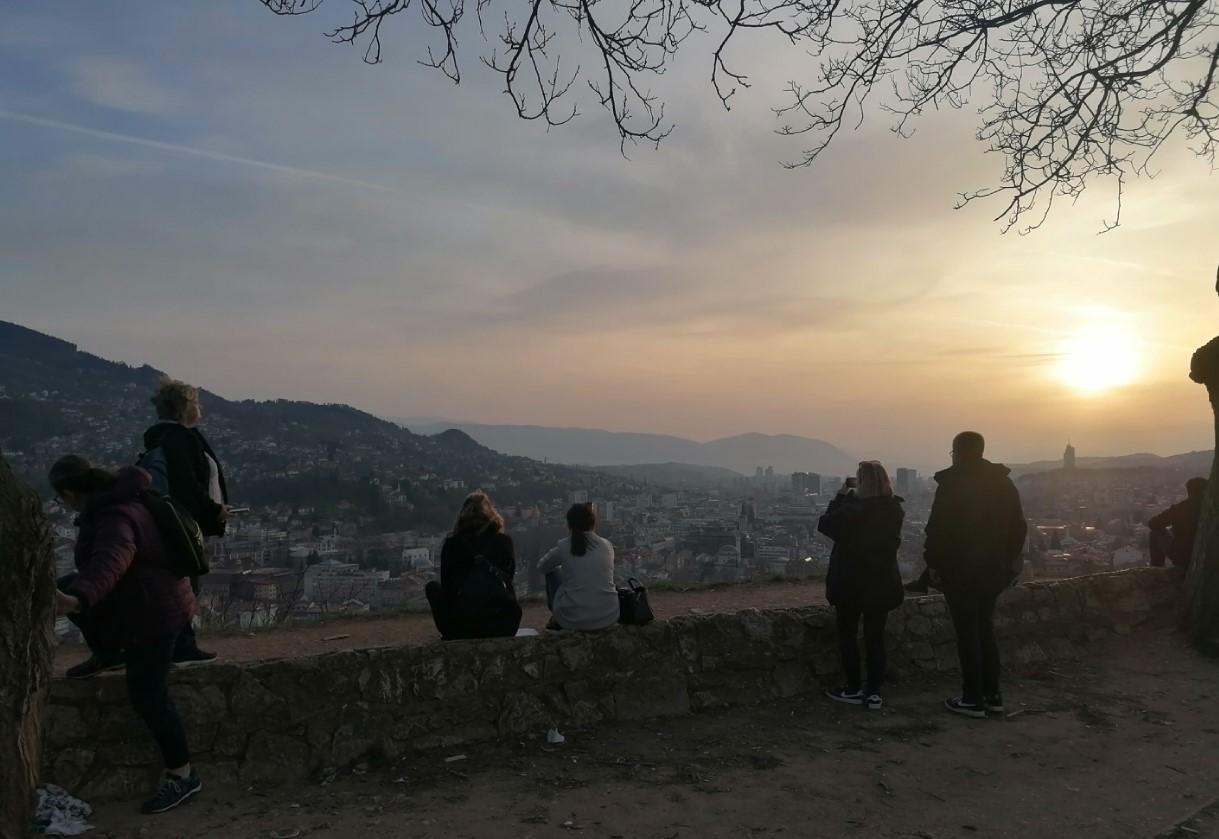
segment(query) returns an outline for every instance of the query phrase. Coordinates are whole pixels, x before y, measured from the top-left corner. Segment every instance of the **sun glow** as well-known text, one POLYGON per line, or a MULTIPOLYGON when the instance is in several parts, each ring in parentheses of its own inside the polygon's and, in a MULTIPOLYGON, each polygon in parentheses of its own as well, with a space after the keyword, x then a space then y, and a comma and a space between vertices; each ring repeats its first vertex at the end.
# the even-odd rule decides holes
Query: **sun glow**
POLYGON ((1066 384, 1084 395, 1100 395, 1132 382, 1139 374, 1140 356, 1137 336, 1129 327, 1120 322, 1110 320, 1090 323, 1082 326, 1060 348, 1061 360, 1057 367, 1058 377, 1066 384))

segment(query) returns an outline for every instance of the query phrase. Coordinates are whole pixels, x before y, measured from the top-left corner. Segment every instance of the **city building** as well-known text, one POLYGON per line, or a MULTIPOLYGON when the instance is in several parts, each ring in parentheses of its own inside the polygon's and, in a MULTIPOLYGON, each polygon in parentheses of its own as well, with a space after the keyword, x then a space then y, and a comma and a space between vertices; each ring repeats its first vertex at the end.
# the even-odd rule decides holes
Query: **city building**
POLYGON ((896 469, 895 482, 895 491, 900 495, 906 496, 912 494, 918 487, 918 473, 916 469, 900 467, 896 469))

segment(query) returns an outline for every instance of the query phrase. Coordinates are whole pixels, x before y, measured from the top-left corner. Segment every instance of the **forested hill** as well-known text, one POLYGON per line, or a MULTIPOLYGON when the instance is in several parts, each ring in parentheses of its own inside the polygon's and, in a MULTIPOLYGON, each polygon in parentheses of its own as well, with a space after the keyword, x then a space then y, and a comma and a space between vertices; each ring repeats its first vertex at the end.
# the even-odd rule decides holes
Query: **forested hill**
MULTIPOLYGON (((421 436, 347 405, 278 400, 236 402, 204 390, 204 430, 220 455, 229 476, 233 498, 256 503, 342 501, 353 485, 387 484, 419 501, 443 495, 447 504, 464 487, 493 485, 499 498, 520 503, 548 498, 574 488, 618 488, 626 482, 616 477, 499 454, 455 430, 435 436, 421 436)), ((133 462, 142 449, 142 432, 156 419, 149 398, 164 373, 150 366, 133 367, 81 351, 76 345, 14 324, 0 321, 0 448, 22 476, 45 489, 42 477, 53 460, 64 453, 77 453, 111 466, 133 462)), ((373 497, 386 492, 355 493, 373 497)))

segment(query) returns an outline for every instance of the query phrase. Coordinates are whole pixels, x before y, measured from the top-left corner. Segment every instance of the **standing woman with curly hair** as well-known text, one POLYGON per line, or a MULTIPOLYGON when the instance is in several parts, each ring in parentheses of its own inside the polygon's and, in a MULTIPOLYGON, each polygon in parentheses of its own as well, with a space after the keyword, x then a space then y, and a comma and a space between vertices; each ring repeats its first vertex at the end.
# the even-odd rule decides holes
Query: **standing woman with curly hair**
MULTIPOLYGON (((154 489, 182 504, 196 521, 205 537, 218 537, 224 534, 229 513, 225 477, 218 457, 197 426, 203 417, 198 388, 180 381, 165 379, 151 398, 159 420, 145 431, 143 441, 146 450, 139 463, 151 474, 154 489)), ((193 627, 188 624, 179 637, 174 657, 175 666, 187 666, 213 662, 217 654, 199 649, 193 627)), ((197 595, 200 588, 199 577, 190 577, 192 592, 197 595)))

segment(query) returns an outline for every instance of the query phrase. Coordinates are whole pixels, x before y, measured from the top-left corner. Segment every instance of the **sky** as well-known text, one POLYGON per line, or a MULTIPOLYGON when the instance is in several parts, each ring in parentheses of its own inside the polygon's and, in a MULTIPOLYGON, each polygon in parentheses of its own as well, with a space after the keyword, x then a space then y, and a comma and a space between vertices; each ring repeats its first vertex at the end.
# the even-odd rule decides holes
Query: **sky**
POLYGON ((658 149, 641 145, 622 156, 612 124, 588 94, 579 94, 580 117, 558 129, 518 119, 498 77, 480 68, 477 30, 463 35, 459 87, 418 63, 422 45, 413 16, 386 24, 384 64, 365 66, 358 49, 329 43, 323 32, 350 15, 342 0, 302 18, 276 18, 254 0, 207 4, 0 2, 0 317, 55 335, 105 357, 156 367, 231 398, 289 398, 348 403, 378 414, 669 433, 703 440, 747 431, 818 436, 857 454, 931 468, 946 461, 950 436, 965 427, 983 431, 997 460, 1057 458, 1069 438, 1083 456, 1149 451, 1167 455, 1212 446, 1212 423, 1204 392, 1186 378, 1190 353, 1219 328, 1215 280, 1219 178, 1181 147, 1164 151, 1156 178, 1127 185, 1121 228, 1099 235, 1113 208, 1113 189, 1100 181, 1029 236, 1001 232, 998 202, 954 208, 956 194, 993 183, 1003 164, 973 140, 974 112, 931 113, 903 140, 875 110, 810 169, 789 171, 778 164, 799 156, 800 141, 775 134, 782 84, 815 71, 804 54, 749 41, 736 54, 754 84, 725 112, 708 82, 708 41, 694 42, 660 88, 676 130, 658 149))

